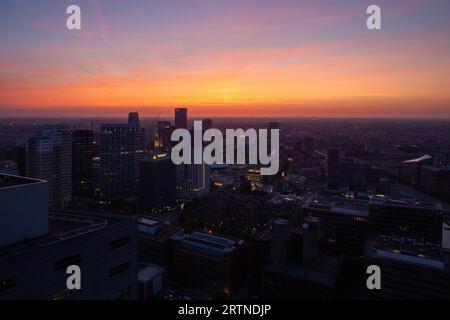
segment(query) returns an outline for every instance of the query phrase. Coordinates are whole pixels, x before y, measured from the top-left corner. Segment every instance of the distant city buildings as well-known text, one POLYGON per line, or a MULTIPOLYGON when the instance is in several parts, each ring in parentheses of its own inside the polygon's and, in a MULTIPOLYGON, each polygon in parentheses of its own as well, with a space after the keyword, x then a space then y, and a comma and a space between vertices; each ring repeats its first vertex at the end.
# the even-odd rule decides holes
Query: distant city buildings
POLYGON ((72 148, 71 135, 68 129, 62 126, 46 126, 40 128, 34 137, 30 138, 27 145, 26 170, 27 176, 38 179, 48 181, 49 185, 49 203, 51 207, 67 207, 71 200, 72 196, 72 184, 71 180, 72 172, 72 167, 71 163, 72 159, 71 152, 72 148))

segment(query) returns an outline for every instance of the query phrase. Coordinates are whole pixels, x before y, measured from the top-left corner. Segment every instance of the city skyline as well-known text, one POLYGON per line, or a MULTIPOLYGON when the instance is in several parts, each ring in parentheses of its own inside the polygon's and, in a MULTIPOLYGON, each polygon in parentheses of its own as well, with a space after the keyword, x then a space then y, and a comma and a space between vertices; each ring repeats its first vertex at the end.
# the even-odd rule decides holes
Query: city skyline
POLYGON ((30 4, 23 1, 2 1, 0 8, 4 16, 0 21, 0 29, 9 31, 0 33, 0 98, 0 116, 16 117, 87 117, 105 115, 115 117, 132 108, 149 118, 157 114, 171 116, 173 106, 187 106, 191 116, 230 117, 299 117, 450 118, 450 65, 447 58, 450 53, 450 40, 446 35, 450 27, 446 12, 450 9, 448 1, 411 1, 407 3, 377 2, 382 10, 383 30, 369 31, 365 26, 367 4, 356 1, 282 1, 210 2, 192 1, 133 1, 126 3, 99 1, 78 1, 82 11, 82 31, 70 31, 65 28, 65 2, 46 1, 30 4))

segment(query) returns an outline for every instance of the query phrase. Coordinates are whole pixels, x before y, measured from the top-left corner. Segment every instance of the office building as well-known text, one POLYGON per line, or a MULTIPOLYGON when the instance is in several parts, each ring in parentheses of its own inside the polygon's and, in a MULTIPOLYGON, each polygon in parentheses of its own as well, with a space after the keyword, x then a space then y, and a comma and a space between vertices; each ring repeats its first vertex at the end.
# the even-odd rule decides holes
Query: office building
POLYGON ((72 174, 71 163, 72 158, 71 153, 72 146, 70 132, 64 126, 45 126, 40 128, 35 136, 29 139, 27 146, 27 157, 26 161, 27 169, 27 176, 37 179, 49 181, 49 205, 52 207, 67 207, 71 199, 72 194, 71 185, 72 187, 71 178, 72 174))
POLYGON ((177 185, 176 183, 178 197, 184 199, 189 199, 198 198, 203 196, 209 193, 210 189, 210 166, 204 163, 202 164, 182 164, 177 166, 177 185))
POLYGON ((1 205, 0 222, 0 247, 36 238, 46 234, 48 230, 48 182, 40 180, 9 175, 4 174, 0 174, 0 201, 1 205))
POLYGON ((158 208, 164 205, 168 205, 174 202, 176 198, 177 168, 173 163, 169 155, 164 153, 156 153, 151 155, 145 160, 140 162, 139 169, 139 180, 138 195, 137 199, 140 206, 147 208, 158 208))
POLYGON ((99 188, 101 197, 110 200, 134 196, 138 175, 139 162, 144 158, 144 133, 134 124, 106 124, 101 126, 100 157, 100 184, 99 188))
POLYGON ((138 229, 138 241, 139 263, 152 263, 169 268, 172 266, 172 251, 171 240, 174 235, 182 234, 183 229, 167 220, 157 219, 153 217, 148 217, 140 215, 137 217, 138 229))
POLYGON ((135 221, 118 216, 80 211, 66 211, 62 209, 48 211, 47 182, 33 179, 0 175, 0 200, 4 209, 0 215, 1 222, 0 263, 0 300, 42 300, 81 299, 85 300, 96 299, 137 299, 137 229, 135 221), (69 290, 66 283, 68 278, 67 268, 72 265, 80 266, 81 272, 81 290, 69 290))
POLYGON ((184 235, 178 235, 173 237, 173 277, 179 284, 189 288, 193 288, 206 293, 213 297, 219 296, 229 298, 242 285, 242 281, 245 277, 247 268, 247 244, 242 240, 218 235, 214 235, 196 231, 190 234, 184 235))
POLYGON ((342 266, 342 259, 326 255, 320 253, 319 248, 319 241, 321 236, 320 223, 319 219, 309 219, 300 227, 291 227, 289 222, 285 220, 276 220, 272 227, 272 242, 270 251, 271 259, 270 263, 265 266, 263 270, 261 289, 261 299, 287 300, 306 299, 330 299, 336 296, 336 291, 342 266))
POLYGON ((175 129, 188 129, 188 112, 187 108, 176 108, 175 111, 175 129))
POLYGON ((157 138, 155 142, 155 147, 158 149, 162 149, 167 151, 171 149, 172 144, 171 140, 171 136, 174 129, 172 126, 170 121, 158 121, 157 126, 157 138))
POLYGON ((341 254, 345 254, 349 257, 358 257, 363 255, 365 242, 368 235, 368 224, 369 212, 367 200, 351 199, 335 196, 322 196, 310 202, 303 206, 302 210, 304 217, 316 217, 320 219, 323 234, 322 241, 322 248, 326 251, 341 254))
POLYGON ((93 191, 92 164, 92 160, 94 157, 94 135, 92 130, 77 130, 72 132, 72 194, 75 196, 80 196, 82 197, 91 196, 93 191))
POLYGON ((380 196, 376 197, 372 197, 369 203, 369 231, 372 236, 382 235, 393 236, 402 236, 414 238, 427 242, 440 243, 442 235, 442 205, 439 203, 427 203, 409 199, 396 199, 380 196))
POLYGON ((424 242, 413 239, 394 237, 381 236, 368 240, 365 258, 365 262, 366 266, 373 265, 379 266, 381 270, 381 290, 367 290, 368 297, 378 299, 441 299, 446 300, 450 299, 450 269, 448 253, 442 251, 439 245, 424 242))

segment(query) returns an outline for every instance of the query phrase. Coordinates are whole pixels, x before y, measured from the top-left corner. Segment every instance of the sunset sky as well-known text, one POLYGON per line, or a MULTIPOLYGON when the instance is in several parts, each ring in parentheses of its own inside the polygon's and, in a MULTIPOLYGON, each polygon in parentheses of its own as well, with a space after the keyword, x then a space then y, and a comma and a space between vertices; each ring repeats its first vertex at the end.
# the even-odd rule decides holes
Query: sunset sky
POLYGON ((325 117, 450 117, 450 0, 310 0, 159 0, 87 0, 83 1, 69 0, 0 0, 0 116, 115 116, 134 109, 149 117, 162 111, 164 115, 171 115, 174 106, 187 106, 192 116, 325 117), (66 30, 66 6, 77 3, 82 9, 82 31, 66 30), (377 3, 382 9, 382 31, 366 30, 366 7, 377 3))

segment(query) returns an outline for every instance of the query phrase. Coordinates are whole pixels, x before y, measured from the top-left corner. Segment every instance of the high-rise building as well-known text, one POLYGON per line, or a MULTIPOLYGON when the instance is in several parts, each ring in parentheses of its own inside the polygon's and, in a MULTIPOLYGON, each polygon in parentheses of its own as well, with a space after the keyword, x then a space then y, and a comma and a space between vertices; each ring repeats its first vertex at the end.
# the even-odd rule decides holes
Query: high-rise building
POLYGON ((136 125, 139 129, 140 127, 140 122, 139 113, 137 112, 130 112, 129 115, 128 120, 128 124, 136 125))
POLYGON ((173 128, 170 121, 158 121, 157 128, 157 139, 154 146, 160 149, 168 150, 170 149, 172 144, 171 139, 171 135, 173 131, 173 128))
POLYGON ((92 160, 94 157, 94 135, 92 130, 77 130, 72 132, 72 192, 74 196, 87 196, 91 195, 93 190, 92 165, 92 160))
POLYGON ((157 208, 165 204, 168 204, 172 202, 176 199, 176 188, 177 168, 170 158, 167 154, 159 154, 155 153, 146 160, 140 162, 139 169, 139 177, 138 202, 141 206, 149 208, 157 208))
POLYGON ((187 116, 188 111, 187 108, 176 108, 175 111, 175 129, 181 129, 179 128, 188 129, 188 114, 187 116))
POLYGON ((71 174, 71 136, 69 131, 64 126, 44 126, 39 129, 36 135, 30 139, 27 145, 27 158, 26 162, 27 168, 27 176, 34 178, 48 181, 49 185, 49 205, 52 207, 66 207, 71 200, 71 174))
POLYGON ((210 166, 204 163, 202 164, 182 164, 177 166, 177 193, 180 198, 190 199, 205 196, 210 190, 210 166))
POLYGON ((71 211, 67 213, 62 209, 48 212, 48 182, 28 178, 0 175, 0 202, 3 209, 0 218, 0 300, 27 300, 124 299, 137 299, 137 228, 136 221, 118 216, 71 211), (81 270, 81 290, 68 290, 67 285, 67 267, 77 265, 81 270))
POLYGON ((139 162, 144 158, 144 133, 135 124, 106 124, 101 126, 100 157, 100 193, 101 197, 111 200, 133 196, 138 178, 138 170, 139 162))

